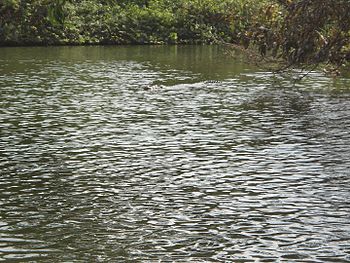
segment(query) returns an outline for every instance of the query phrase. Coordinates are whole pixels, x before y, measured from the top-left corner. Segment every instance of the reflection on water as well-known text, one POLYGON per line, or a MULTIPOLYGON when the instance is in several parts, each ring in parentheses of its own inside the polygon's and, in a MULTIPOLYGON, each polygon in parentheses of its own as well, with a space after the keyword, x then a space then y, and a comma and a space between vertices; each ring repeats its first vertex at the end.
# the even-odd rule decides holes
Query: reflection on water
POLYGON ((141 47, 124 47, 1 48, 0 56, 0 261, 57 262, 244 262, 350 262, 350 118, 350 81, 345 79, 333 81, 315 73, 292 88, 288 83, 274 81, 269 73, 257 71, 229 58, 217 47, 141 47), (146 92, 143 87, 154 83, 165 84, 166 88, 146 92))

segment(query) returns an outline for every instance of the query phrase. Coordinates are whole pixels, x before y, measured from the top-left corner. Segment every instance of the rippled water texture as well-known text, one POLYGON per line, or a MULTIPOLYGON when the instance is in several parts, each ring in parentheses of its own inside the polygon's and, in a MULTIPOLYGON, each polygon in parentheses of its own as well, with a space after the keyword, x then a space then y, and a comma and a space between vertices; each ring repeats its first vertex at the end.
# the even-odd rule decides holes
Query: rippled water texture
POLYGON ((274 78, 270 73, 260 71, 229 57, 218 47, 151 47, 119 47, 1 48, 0 54, 0 261, 41 262, 316 262, 350 262, 350 79, 331 80, 315 72, 298 85, 274 78), (163 84, 164 89, 144 90, 149 84, 163 84))

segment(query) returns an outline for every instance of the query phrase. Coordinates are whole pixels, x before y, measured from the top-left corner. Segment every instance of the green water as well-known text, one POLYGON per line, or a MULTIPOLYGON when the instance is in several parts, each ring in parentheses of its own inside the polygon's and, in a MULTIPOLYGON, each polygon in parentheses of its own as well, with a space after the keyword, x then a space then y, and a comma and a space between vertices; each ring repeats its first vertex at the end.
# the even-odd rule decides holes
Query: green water
POLYGON ((0 261, 11 262, 350 262, 350 118, 350 79, 329 79, 315 71, 301 82, 294 85, 288 80, 275 77, 270 72, 229 56, 222 46, 100 46, 96 47, 0 48, 0 261), (162 88, 146 89, 156 84, 162 88))

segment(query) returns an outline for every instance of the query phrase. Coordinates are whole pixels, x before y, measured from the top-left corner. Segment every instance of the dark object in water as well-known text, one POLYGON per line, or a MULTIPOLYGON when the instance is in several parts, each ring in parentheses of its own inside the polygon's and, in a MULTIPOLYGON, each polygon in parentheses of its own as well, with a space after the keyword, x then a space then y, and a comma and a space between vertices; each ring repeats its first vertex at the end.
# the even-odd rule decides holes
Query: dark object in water
POLYGON ((149 86, 144 86, 143 89, 145 90, 154 91, 159 90, 165 88, 165 86, 163 85, 151 85, 149 86))

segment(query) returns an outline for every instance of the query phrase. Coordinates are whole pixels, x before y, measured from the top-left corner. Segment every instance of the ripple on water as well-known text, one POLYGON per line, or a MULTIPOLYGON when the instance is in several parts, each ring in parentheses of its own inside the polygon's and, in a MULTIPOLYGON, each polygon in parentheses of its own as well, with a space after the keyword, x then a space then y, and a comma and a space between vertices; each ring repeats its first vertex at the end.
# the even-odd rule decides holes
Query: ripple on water
MULTIPOLYGON (((350 262, 349 189, 350 152, 349 133, 349 92, 328 89, 327 79, 321 79, 316 86, 312 74, 310 82, 289 89, 273 86, 264 73, 244 74, 220 82, 190 81, 199 77, 190 71, 155 68, 151 64, 128 61, 100 62, 87 61, 83 63, 56 62, 46 66, 38 65, 39 71, 24 72, 14 71, 1 76, 0 126, 1 130, 0 151, 0 261, 17 260, 32 262, 72 261, 209 262, 329 262, 350 262), (174 83, 158 91, 144 91, 142 87, 159 80, 168 83, 170 78, 174 83)), ((30 64, 36 61, 23 61, 30 64)))

